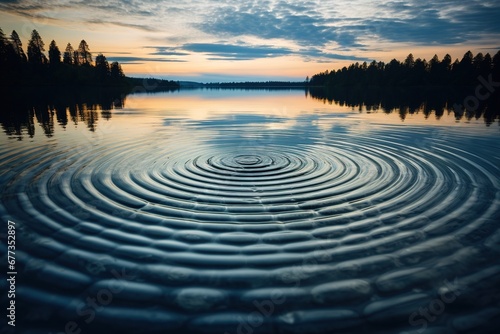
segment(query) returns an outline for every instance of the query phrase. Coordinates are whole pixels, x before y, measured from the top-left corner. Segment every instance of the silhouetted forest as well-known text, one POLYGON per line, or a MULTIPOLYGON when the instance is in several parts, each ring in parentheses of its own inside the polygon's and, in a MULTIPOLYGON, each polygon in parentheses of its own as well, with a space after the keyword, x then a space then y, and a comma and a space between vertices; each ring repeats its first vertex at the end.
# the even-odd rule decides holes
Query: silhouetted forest
MULTIPOLYGON (((37 30, 33 30, 25 53, 19 36, 16 31, 12 32, 9 39, 4 33, 0 27, 0 86, 9 88, 35 86, 51 86, 80 87, 85 86, 97 88, 110 87, 120 87, 125 91, 130 91, 138 86, 144 86, 144 79, 126 77, 118 61, 109 63, 104 54, 98 54, 94 60, 88 44, 85 40, 81 41, 76 49, 69 42, 62 52, 54 40, 51 41, 46 55, 45 44, 37 30)), ((165 89, 178 89, 179 85, 175 81, 161 80, 156 80, 153 86, 150 78, 148 87, 154 90, 165 89)))
POLYGON ((472 52, 468 51, 464 55, 462 59, 453 61, 448 53, 441 61, 436 54, 430 61, 419 58, 415 59, 411 53, 403 62, 393 59, 388 63, 373 61, 369 64, 366 62, 353 64, 338 70, 327 71, 313 75, 309 81, 309 86, 325 86, 329 87, 338 86, 355 86, 400 87, 425 86, 474 86, 478 84, 478 76, 487 79, 491 75, 495 81, 500 81, 500 50, 492 58, 490 54, 479 53, 474 56, 472 52))

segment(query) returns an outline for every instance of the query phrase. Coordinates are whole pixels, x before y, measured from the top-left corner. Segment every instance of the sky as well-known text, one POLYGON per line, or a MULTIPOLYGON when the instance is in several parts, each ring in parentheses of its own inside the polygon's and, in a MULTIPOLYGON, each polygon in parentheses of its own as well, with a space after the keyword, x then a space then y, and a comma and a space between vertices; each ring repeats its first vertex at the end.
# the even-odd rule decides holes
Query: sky
POLYGON ((53 39, 63 52, 68 42, 76 48, 82 39, 86 40, 94 57, 101 53, 110 61, 119 61, 128 76, 160 77, 175 80, 206 82, 273 80, 303 80, 308 76, 327 70, 339 69, 352 63, 375 60, 388 62, 394 58, 403 61, 410 52, 415 57, 430 60, 435 53, 441 59, 447 52, 454 58, 461 58, 466 51, 495 54, 500 48, 500 0, 405 0, 397 1, 343 0, 332 1, 326 0, 299 1, 285 0, 243 1, 239 0, 201 0, 197 1, 171 0, 148 1, 144 0, 50 0, 40 1, 18 0, 0 0, 0 27, 8 35, 15 29, 21 37, 25 49, 33 29, 38 30, 47 47, 53 39))

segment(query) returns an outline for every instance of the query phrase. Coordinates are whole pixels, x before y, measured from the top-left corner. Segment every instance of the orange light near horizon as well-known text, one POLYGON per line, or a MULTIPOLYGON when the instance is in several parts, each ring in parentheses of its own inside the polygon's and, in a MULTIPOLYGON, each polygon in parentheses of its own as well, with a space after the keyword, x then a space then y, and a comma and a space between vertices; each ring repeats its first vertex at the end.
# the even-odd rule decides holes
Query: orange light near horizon
MULTIPOLYGON (((140 75, 152 77, 185 77, 187 81, 196 81, 199 77, 218 75, 222 78, 226 75, 229 79, 220 81, 234 81, 236 77, 241 79, 235 81, 251 81, 255 77, 264 77, 270 80, 284 78, 285 82, 292 78, 299 81, 321 72, 341 69, 357 62, 361 64, 362 60, 332 60, 328 62, 321 62, 307 61, 297 56, 292 56, 246 60, 208 60, 202 55, 193 55, 185 58, 187 62, 146 62, 139 64, 123 64, 123 69, 127 75, 140 75)), ((406 46, 387 52, 379 51, 367 53, 362 51, 358 57, 366 57, 368 65, 373 60, 388 63, 393 59, 403 62, 409 54, 413 54, 415 59, 420 58, 429 61, 436 54, 440 60, 447 54, 451 55, 453 61, 462 59, 463 55, 469 50, 476 54, 480 52, 484 54, 489 53, 493 56, 498 50, 485 47, 456 45, 457 46, 423 47, 406 46)))

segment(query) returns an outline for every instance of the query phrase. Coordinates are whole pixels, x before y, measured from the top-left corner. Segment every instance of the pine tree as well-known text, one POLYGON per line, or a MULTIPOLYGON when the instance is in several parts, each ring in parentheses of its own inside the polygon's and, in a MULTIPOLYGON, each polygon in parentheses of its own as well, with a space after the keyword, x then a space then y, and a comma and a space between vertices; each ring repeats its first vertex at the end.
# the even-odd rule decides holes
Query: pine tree
POLYGON ((435 54, 428 64, 429 75, 429 79, 430 83, 435 84, 439 84, 442 79, 440 75, 440 63, 439 57, 435 54))
POLYGON ((76 49, 73 53, 73 64, 75 65, 79 65, 81 64, 80 59, 79 53, 76 49))
POLYGON ((490 74, 491 74, 492 68, 492 58, 490 54, 488 52, 484 57, 479 67, 479 71, 480 75, 487 76, 490 74))
POLYGON ((44 48, 44 43, 42 39, 37 30, 32 30, 31 38, 28 44, 28 61, 33 64, 38 64, 38 65, 47 63, 47 59, 44 53, 45 49, 44 48))
POLYGON ((404 62, 405 67, 409 68, 413 68, 415 64, 414 56, 410 53, 407 57, 404 62))
POLYGON ((492 63, 492 70, 493 76, 497 81, 500 80, 500 51, 499 51, 493 56, 492 63))
POLYGON ((98 79, 102 82, 106 80, 110 74, 110 69, 108 61, 107 61, 105 56, 101 54, 100 54, 96 57, 95 64, 95 68, 97 76, 98 79))
POLYGON ((474 67, 473 63, 474 57, 471 51, 467 51, 464 55, 461 61, 460 61, 457 74, 458 74, 458 82, 465 85, 469 84, 474 81, 474 67))
POLYGON ((86 41, 82 40, 78 48, 78 54, 79 62, 77 62, 81 65, 91 65, 92 63, 92 56, 90 52, 89 47, 86 41))
POLYGON ((23 50, 22 43, 19 36, 15 30, 13 30, 11 34, 11 42, 15 52, 19 58, 20 62, 24 63, 28 61, 26 55, 23 50))
POLYGON ((448 54, 446 54, 441 62, 442 66, 442 67, 445 71, 449 71, 451 70, 452 60, 451 56, 448 54))
POLYGON ((54 40, 52 40, 49 46, 49 59, 50 65, 55 66, 59 65, 61 62, 61 53, 54 40))
POLYGON ((126 77, 125 76, 122 70, 121 65, 117 62, 113 62, 111 65, 110 71, 110 75, 112 79, 120 79, 124 77, 126 77))
POLYGON ((8 51, 10 44, 4 33, 2 29, 0 27, 0 64, 3 64, 7 65, 8 57, 8 51))
POLYGON ((14 48, 12 44, 5 35, 2 29, 0 27, 0 64, 1 64, 7 67, 14 61, 17 57, 15 53, 14 48))
POLYGON ((472 63, 474 67, 474 69, 479 70, 481 67, 484 60, 484 56, 480 51, 473 59, 472 63))
POLYGON ((64 64, 68 64, 70 65, 74 63, 74 50, 71 44, 69 42, 66 47, 65 51, 63 55, 63 62, 64 64))

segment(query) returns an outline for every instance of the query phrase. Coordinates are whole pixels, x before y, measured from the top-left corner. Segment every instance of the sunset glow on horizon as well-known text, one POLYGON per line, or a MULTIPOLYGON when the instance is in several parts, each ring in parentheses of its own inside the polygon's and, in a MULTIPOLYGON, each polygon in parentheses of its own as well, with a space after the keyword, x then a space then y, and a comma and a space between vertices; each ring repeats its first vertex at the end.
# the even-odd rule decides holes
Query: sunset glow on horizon
POLYGON ((94 57, 101 53, 110 61, 119 61, 128 76, 162 77, 167 79, 204 82, 286 80, 302 80, 319 72, 341 68, 355 62, 388 61, 394 58, 402 60, 411 52, 415 57, 430 60, 436 53, 440 59, 448 53, 455 59, 460 59, 466 51, 495 54, 500 48, 500 3, 492 1, 471 1, 458 5, 455 1, 415 0, 377 2, 360 0, 328 2, 312 1, 257 1, 249 3, 205 0, 197 3, 182 1, 177 2, 136 0, 102 2, 98 1, 50 0, 44 2, 21 0, 0 0, 0 27, 8 37, 14 29, 20 36, 25 50, 33 28, 37 30, 44 39, 46 51, 51 40, 55 40, 61 52, 70 42, 75 48, 82 39, 86 40, 94 57))

